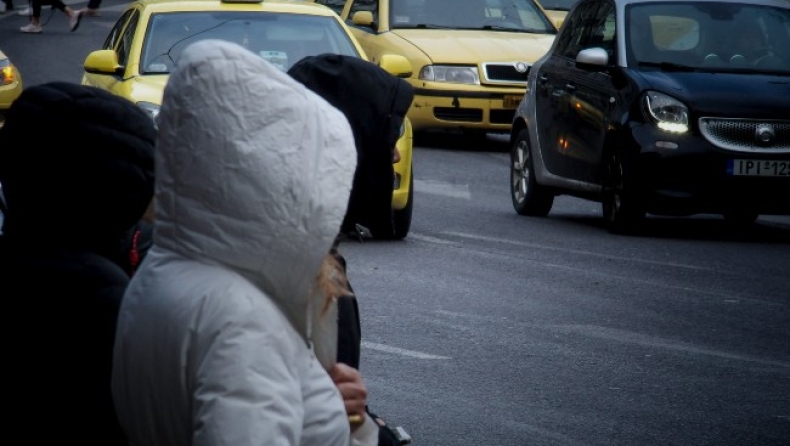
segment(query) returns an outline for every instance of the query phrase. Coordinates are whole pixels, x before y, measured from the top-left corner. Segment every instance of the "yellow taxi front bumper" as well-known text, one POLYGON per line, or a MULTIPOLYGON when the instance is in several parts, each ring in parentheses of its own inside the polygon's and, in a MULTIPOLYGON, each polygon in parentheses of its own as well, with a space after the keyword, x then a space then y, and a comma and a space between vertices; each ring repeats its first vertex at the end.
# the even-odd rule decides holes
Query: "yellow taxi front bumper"
POLYGON ((408 116, 415 131, 430 130, 471 129, 489 131, 510 131, 515 111, 524 94, 525 89, 500 89, 489 91, 440 90, 422 89, 418 88, 408 116))

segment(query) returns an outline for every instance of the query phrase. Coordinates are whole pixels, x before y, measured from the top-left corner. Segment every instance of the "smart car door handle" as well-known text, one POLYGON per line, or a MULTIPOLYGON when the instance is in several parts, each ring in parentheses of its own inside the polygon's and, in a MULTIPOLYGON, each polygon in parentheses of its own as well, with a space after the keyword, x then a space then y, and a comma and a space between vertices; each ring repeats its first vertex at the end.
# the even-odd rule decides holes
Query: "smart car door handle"
POLYGON ((575 91, 576 88, 575 85, 568 83, 566 84, 565 85, 565 89, 571 91, 575 91))
POLYGON ((539 78, 540 82, 543 84, 544 84, 548 81, 548 77, 544 75, 541 75, 539 78))

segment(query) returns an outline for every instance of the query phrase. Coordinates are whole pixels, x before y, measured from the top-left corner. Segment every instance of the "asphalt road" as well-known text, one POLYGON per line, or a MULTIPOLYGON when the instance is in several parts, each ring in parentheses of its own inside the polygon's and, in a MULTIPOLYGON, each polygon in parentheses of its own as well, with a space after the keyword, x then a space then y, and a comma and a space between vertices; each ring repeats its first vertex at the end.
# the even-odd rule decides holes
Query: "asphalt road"
MULTIPOLYGON (((18 29, 28 23, 28 18, 9 11, 0 15, 0 47, 22 70, 24 85, 34 85, 54 81, 80 82, 82 74, 82 64, 89 51, 100 48, 105 37, 127 3, 110 0, 103 0, 102 5, 102 16, 94 18, 83 18, 79 28, 74 32, 69 31, 67 16, 59 11, 53 10, 44 5, 40 19, 45 28, 41 34, 23 34, 18 29)), ((63 1, 75 9, 80 9, 86 6, 87 2, 75 2, 71 0, 63 1)), ((15 8, 18 10, 26 8, 27 2, 22 0, 14 0, 15 8)))
MULTIPOLYGON (((650 218, 645 233, 629 237, 610 235, 602 226, 600 204, 561 196, 547 218, 525 218, 514 214, 508 193, 509 162, 505 144, 469 145, 456 138, 433 138, 415 149, 415 205, 412 232, 401 242, 346 242, 340 247, 347 256, 351 280, 360 300, 364 345, 361 369, 369 386, 371 409, 410 431, 416 445, 565 446, 790 446, 790 217, 763 217, 749 230, 729 231, 720 216, 702 215, 689 218, 650 218)), ((119 13, 118 3, 105 0, 103 17, 86 18, 78 31, 69 33, 63 15, 56 12, 42 35, 21 35, 17 30, 24 18, 0 15, 0 47, 16 61, 29 85, 58 80, 79 82, 83 57, 100 46, 119 13)))

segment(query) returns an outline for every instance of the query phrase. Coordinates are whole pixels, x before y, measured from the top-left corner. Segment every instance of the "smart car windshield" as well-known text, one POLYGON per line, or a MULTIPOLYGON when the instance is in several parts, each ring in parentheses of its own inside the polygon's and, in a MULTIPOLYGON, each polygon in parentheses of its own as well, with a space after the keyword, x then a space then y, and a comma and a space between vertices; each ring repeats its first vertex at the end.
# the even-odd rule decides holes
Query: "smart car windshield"
POLYGON ((436 29, 462 29, 489 30, 551 34, 557 33, 550 21, 532 0, 405 0, 391 3, 391 28, 396 29, 413 28, 436 29))
POLYGON ((633 5, 627 12, 627 57, 629 66, 637 66, 641 69, 656 69, 675 70, 679 67, 718 72, 758 72, 790 74, 790 9, 753 4, 745 1, 741 4, 691 1, 684 4, 673 4, 651 3, 633 5))
POLYGON ((325 53, 341 54, 360 57, 349 37, 337 21, 331 17, 241 11, 227 12, 201 12, 160 13, 152 16, 146 35, 140 65, 142 74, 161 74, 170 72, 183 49, 195 41, 207 39, 219 39, 239 43, 285 71, 303 57, 325 53))

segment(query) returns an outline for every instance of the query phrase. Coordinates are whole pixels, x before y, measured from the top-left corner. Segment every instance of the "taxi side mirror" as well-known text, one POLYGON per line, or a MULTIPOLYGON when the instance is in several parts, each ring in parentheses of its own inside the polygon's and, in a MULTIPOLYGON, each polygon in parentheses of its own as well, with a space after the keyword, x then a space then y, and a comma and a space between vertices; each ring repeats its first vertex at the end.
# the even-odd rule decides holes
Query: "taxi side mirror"
POLYGON ((89 53, 84 62, 83 67, 86 72, 94 74, 100 74, 121 75, 125 69, 125 66, 119 64, 116 51, 109 49, 99 50, 89 53))
POLYGON ((413 72, 411 64, 407 58, 401 55, 389 54, 381 55, 378 65, 386 71, 395 76, 401 78, 408 78, 412 76, 413 72))
POLYGON ((375 30, 378 27, 374 21, 372 11, 358 11, 353 14, 352 19, 352 23, 357 26, 368 27, 375 30))

